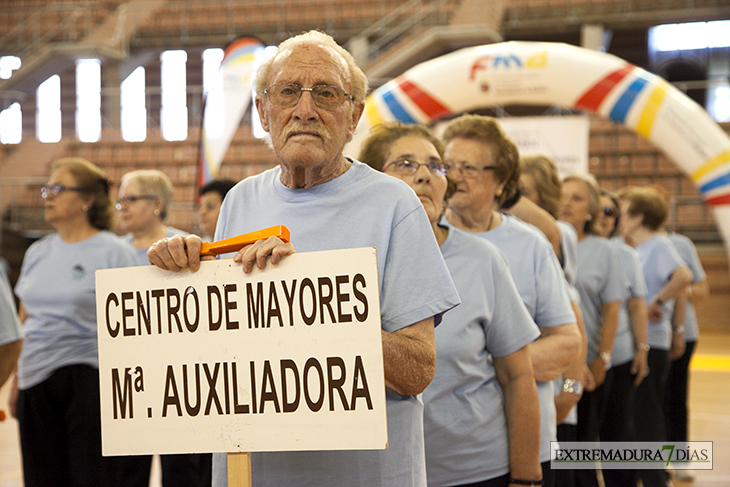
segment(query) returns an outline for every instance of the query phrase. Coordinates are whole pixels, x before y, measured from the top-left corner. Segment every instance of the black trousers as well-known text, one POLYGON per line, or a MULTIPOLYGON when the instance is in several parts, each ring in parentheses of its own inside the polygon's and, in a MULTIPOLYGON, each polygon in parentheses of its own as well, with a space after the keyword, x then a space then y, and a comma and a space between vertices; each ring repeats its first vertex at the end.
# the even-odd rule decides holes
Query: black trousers
MULTIPOLYGON (((635 441, 666 441, 666 431, 664 409, 666 384, 670 366, 670 355, 668 350, 651 349, 648 354, 649 373, 636 390, 635 399, 635 441)), ((665 487, 667 478, 665 469, 658 470, 636 470, 638 477, 642 480, 644 487, 665 487)))
MULTIPOLYGON (((162 487, 210 487, 212 480, 212 454, 175 454, 161 455, 162 487)), ((122 487, 149 487, 152 458, 150 455, 124 457, 121 462, 121 467, 117 475, 122 487)))
POLYGON ((665 412, 667 431, 667 440, 674 442, 683 442, 688 440, 688 410, 687 403, 689 374, 688 371, 690 361, 696 346, 696 341, 694 342, 687 342, 685 352, 682 357, 672 362, 671 364, 666 386, 666 391, 665 412))
MULTIPOLYGON (((577 441, 590 442, 599 441, 600 431, 607 405, 608 395, 613 379, 613 370, 609 369, 606 373, 605 381, 593 391, 585 391, 578 403, 577 441)), ((598 487, 597 471, 589 469, 580 469, 575 471, 576 486, 581 487, 598 487)))
POLYGON ((461 484, 454 487, 507 487, 509 484, 510 474, 505 474, 505 475, 495 478, 474 483, 466 484, 461 484))
MULTIPOLYGON (((600 431, 600 441, 615 442, 624 442, 633 441, 634 435, 634 408, 635 388, 633 384, 635 376, 631 374, 632 360, 626 363, 612 368, 613 374, 612 381, 608 392, 607 405, 600 431)), ((636 477, 633 470, 603 469, 602 473, 605 487, 619 487, 636 485, 636 477)))
POLYGON ((85 365, 72 365, 58 369, 45 381, 28 389, 19 391, 17 410, 20 434, 24 481, 25 487, 104 487, 115 486, 115 475, 120 457, 102 457, 101 446, 101 424, 98 369, 85 365))
MULTIPOLYGON (((555 485, 561 487, 575 487, 575 474, 576 470, 568 469, 557 469, 553 471, 555 478, 555 485)), ((573 442, 577 441, 577 425, 566 424, 564 423, 557 426, 557 438, 559 442, 573 442)))
POLYGON ((555 470, 550 469, 550 461, 546 461, 541 463, 542 472, 543 476, 543 487, 556 487, 555 478, 555 470))

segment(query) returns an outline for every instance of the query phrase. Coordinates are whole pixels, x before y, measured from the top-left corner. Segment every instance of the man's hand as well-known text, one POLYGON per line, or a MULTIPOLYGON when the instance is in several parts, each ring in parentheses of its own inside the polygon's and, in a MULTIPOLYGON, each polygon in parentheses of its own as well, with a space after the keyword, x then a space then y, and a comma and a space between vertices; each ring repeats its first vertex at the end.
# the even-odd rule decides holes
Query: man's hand
POLYGON ((200 253, 202 245, 202 241, 200 237, 193 235, 184 236, 178 235, 170 238, 164 238, 153 244, 148 250, 147 255, 150 263, 165 270, 177 272, 185 268, 190 268, 193 272, 199 269, 201 260, 200 253))
POLYGON ((292 254, 296 252, 292 244, 283 241, 276 237, 270 237, 265 240, 259 240, 254 243, 247 246, 238 251, 233 258, 234 262, 242 264, 244 273, 250 273, 253 269, 254 263, 259 270, 265 269, 269 256, 272 265, 277 265, 283 257, 292 254))

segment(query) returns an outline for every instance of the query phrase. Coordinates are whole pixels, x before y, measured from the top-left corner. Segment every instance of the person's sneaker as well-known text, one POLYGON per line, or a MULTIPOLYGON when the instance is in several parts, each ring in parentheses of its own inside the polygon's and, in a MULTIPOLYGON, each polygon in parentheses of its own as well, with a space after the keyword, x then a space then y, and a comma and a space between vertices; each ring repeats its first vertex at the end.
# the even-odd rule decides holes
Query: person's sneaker
POLYGON ((673 471, 675 479, 681 481, 694 481, 696 477, 694 470, 684 469, 678 469, 673 471))

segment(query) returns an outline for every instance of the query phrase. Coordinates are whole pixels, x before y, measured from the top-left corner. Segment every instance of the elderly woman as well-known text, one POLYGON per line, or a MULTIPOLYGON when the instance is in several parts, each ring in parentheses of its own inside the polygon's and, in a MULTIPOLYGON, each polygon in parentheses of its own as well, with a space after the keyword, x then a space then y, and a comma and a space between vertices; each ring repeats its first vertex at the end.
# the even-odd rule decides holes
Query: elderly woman
MULTIPOLYGON (((675 346, 672 350, 677 350, 677 354, 672 356, 672 363, 667 381, 666 404, 667 441, 686 442, 688 438, 688 398, 689 364, 699 338, 699 329, 694 304, 703 300, 709 295, 709 285, 697 251, 691 239, 681 234, 669 232, 668 236, 681 258, 692 272, 693 278, 691 285, 687 289, 687 294, 685 316, 674 316, 677 320, 679 333, 684 326, 685 347, 683 352, 675 346)), ((689 481, 694 479, 694 471, 681 469, 674 472, 674 479, 689 481)), ((680 311, 675 308, 675 315, 680 311)))
MULTIPOLYGON (((121 238, 134 249, 137 256, 137 265, 149 265, 147 254, 148 247, 162 238, 188 234, 181 230, 164 224, 173 195, 174 187, 168 176, 160 170, 133 170, 122 176, 116 207, 119 212, 121 228, 128 233, 121 238)), ((206 487, 211 485, 212 467, 212 454, 161 455, 162 481, 164 487, 181 486, 206 487)), ((123 474, 129 487, 146 487, 149 483, 152 456, 128 457, 123 474)))
POLYGON ((444 130, 445 158, 452 168, 450 173, 457 184, 441 222, 447 226, 470 232, 493 243, 506 255, 512 276, 522 300, 541 332, 541 338, 530 344, 529 349, 541 404, 541 441, 540 458, 546 485, 553 485, 553 477, 550 468, 550 441, 556 440, 556 415, 552 381, 564 374, 580 352, 580 335, 567 292, 562 271, 552 248, 538 230, 521 222, 518 218, 500 213, 498 207, 500 203, 513 197, 519 183, 519 158, 517 148, 492 117, 465 115, 448 122, 444 130))
MULTIPOLYGON (((587 363, 596 385, 595 390, 585 393, 578 405, 578 441, 597 441, 604 415, 612 376, 612 352, 617 331, 620 305, 625 296, 625 282, 617 249, 606 239, 598 235, 597 223, 599 204, 599 191, 595 180, 590 175, 571 175, 564 179, 564 199, 560 218, 572 225, 578 237, 578 272, 576 278, 576 288, 580 296, 580 306, 584 319, 588 340, 587 363)), ((577 485, 599 485, 595 470, 576 471, 577 485)))
MULTIPOLYGON (((649 188, 632 188, 622 195, 619 231, 634 247, 638 253, 644 274, 648 291, 646 299, 649 315, 648 343, 651 347, 648 353, 649 373, 637 389, 635 404, 635 429, 637 441, 666 441, 666 428, 663 411, 667 377, 670 369, 670 351, 675 334, 683 341, 684 331, 679 329, 679 323, 673 330, 672 315, 672 300, 685 293, 687 287, 692 281, 692 273, 679 256, 669 238, 660 232, 667 215, 667 205, 665 199, 656 190, 649 188)), ((645 487, 666 486, 666 473, 662 470, 641 470, 639 475, 645 487)))
MULTIPOLYGON (((575 285, 577 270, 578 253, 577 249, 578 243, 576 233, 571 224, 561 221, 556 221, 560 234, 560 244, 557 248, 556 253, 564 273, 572 306, 582 337, 582 350, 568 370, 554 382, 558 441, 577 441, 577 404, 582 395, 583 390, 593 390, 595 386, 585 364, 587 344, 587 339, 582 314, 578 303, 579 297, 575 285)), ((563 185, 553 159, 543 155, 535 154, 521 157, 520 191, 522 196, 519 201, 529 200, 544 210, 553 220, 557 220, 562 205, 563 185)), ((575 486, 575 470, 561 469, 555 472, 556 485, 570 487, 575 486)), ((530 219, 534 224, 536 219, 530 219)))
MULTIPOLYGON (((620 303, 619 323, 612 353, 612 362, 613 378, 609 389, 606 410, 600 430, 601 441, 632 441, 634 437, 634 406, 635 390, 648 372, 647 359, 649 347, 647 340, 647 328, 648 316, 645 301, 647 290, 638 254, 620 238, 611 239, 612 244, 616 245, 625 279, 627 298, 620 303)), ((598 220, 598 233, 605 238, 612 238, 617 230, 620 203, 617 196, 601 188, 600 193, 598 220)), ((617 487, 636 484, 633 470, 605 469, 603 473, 604 484, 608 487, 617 487)))
POLYGON ((134 248, 138 256, 139 265, 150 265, 147 256, 147 251, 150 245, 162 238, 188 234, 184 231, 167 226, 163 223, 167 216, 174 190, 173 184, 167 175, 160 171, 153 170, 137 170, 124 174, 121 181, 116 207, 119 212, 121 228, 126 234, 122 238, 134 248))
POLYGON ((45 208, 45 219, 56 231, 32 244, 26 252, 15 291, 21 303, 19 316, 24 323, 25 338, 18 365, 15 397, 11 398, 11 411, 18 417, 25 485, 43 487, 61 485, 114 486, 120 457, 102 457, 95 287, 95 270, 137 265, 133 251, 110 231, 113 213, 106 176, 98 167, 79 157, 54 161, 47 185, 41 191, 45 208))
POLYGON ((489 243, 455 229, 438 225, 448 184, 446 174, 450 167, 442 162, 443 146, 425 127, 395 122, 377 127, 362 148, 360 159, 375 168, 404 181, 415 191, 422 203, 462 301, 461 305, 445 314, 442 323, 435 330, 437 357, 435 377, 423 394, 427 476, 429 485, 451 485, 508 486, 513 479, 540 482, 541 474, 539 458, 539 403, 527 345, 539 335, 514 286, 505 262, 497 249, 489 243), (497 383, 505 394, 500 394, 497 383))

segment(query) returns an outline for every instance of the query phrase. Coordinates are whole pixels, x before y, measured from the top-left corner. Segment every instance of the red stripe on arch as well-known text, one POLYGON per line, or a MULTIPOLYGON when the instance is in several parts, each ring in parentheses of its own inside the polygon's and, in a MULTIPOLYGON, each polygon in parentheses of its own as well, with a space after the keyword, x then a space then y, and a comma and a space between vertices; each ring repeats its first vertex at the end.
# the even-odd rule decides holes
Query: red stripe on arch
POLYGON ((582 95, 576 103, 575 108, 584 109, 593 112, 597 112, 599 106, 604 99, 613 88, 634 69, 634 65, 629 64, 611 73, 596 84, 582 95))
POLYGON ((403 79, 398 82, 398 86, 403 92, 409 98, 432 120, 434 120, 451 114, 451 110, 450 110, 430 95, 426 93, 420 88, 407 79, 403 79))
POLYGON ((727 194, 718 196, 706 199, 707 204, 714 206, 721 205, 730 205, 730 193, 727 194))

